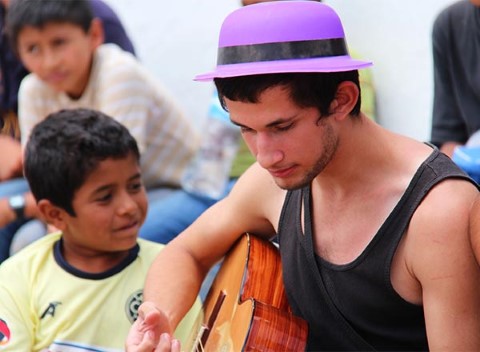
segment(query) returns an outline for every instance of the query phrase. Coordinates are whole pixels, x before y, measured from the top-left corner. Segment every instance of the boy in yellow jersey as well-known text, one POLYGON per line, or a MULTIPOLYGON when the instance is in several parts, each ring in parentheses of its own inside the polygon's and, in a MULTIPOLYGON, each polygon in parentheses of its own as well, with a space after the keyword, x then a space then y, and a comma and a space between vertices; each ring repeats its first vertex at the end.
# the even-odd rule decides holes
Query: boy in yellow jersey
MULTIPOLYGON (((140 154, 136 141, 125 127, 105 114, 90 109, 71 109, 51 114, 33 129, 25 150, 24 171, 42 216, 60 231, 46 236, 5 261, 0 267, 0 350, 17 351, 122 351, 127 332, 137 316, 137 309, 142 301, 142 289, 146 272, 162 245, 136 238, 146 215, 148 205, 140 167, 140 154)), ((198 299, 190 312, 176 331, 176 338, 183 342, 188 338, 200 311, 200 303, 198 299)))

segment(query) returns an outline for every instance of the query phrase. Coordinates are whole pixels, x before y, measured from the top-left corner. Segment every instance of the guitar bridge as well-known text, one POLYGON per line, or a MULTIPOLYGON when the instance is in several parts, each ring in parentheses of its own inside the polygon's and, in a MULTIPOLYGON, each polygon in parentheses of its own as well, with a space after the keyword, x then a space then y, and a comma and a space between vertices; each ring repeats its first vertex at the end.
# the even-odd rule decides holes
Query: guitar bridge
POLYGON ((204 352, 204 347, 207 341, 212 328, 217 318, 226 297, 225 291, 220 291, 214 305, 213 309, 209 318, 206 325, 202 325, 196 339, 196 341, 193 346, 192 352, 204 352))

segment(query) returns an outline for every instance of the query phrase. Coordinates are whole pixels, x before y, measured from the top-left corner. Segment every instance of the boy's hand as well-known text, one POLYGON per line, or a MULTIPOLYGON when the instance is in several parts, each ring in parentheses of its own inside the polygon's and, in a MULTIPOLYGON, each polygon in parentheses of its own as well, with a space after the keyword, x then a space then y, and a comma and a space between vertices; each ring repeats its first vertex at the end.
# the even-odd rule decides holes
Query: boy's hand
POLYGON ((0 134, 0 151, 1 149, 0 158, 0 181, 4 181, 22 175, 22 149, 20 143, 16 140, 8 135, 0 134))
POLYGON ((14 211, 11 208, 8 201, 8 198, 1 198, 0 201, 0 227, 3 227, 16 220, 16 215, 14 211))
POLYGON ((180 352, 180 342, 170 336, 171 328, 167 318, 161 311, 157 309, 153 303, 149 302, 144 302, 139 308, 139 316, 132 326, 128 334, 126 342, 126 351, 129 352, 180 352))
MULTIPOLYGON (((0 227, 4 227, 15 220, 17 220, 17 216, 14 211, 9 204, 8 198, 0 198, 0 227)), ((44 221, 42 218, 42 214, 40 213, 36 203, 36 201, 31 192, 24 193, 25 201, 24 216, 27 218, 38 218, 44 221)))

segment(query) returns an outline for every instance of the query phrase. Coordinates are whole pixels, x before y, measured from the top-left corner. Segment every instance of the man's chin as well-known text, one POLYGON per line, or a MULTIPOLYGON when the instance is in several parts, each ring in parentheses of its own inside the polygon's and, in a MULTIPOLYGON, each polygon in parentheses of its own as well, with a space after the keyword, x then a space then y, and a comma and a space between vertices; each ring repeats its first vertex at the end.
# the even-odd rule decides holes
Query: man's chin
POLYGON ((291 191, 301 189, 307 186, 311 182, 286 182, 283 180, 281 180, 275 179, 275 182, 278 187, 282 189, 287 191, 291 191))

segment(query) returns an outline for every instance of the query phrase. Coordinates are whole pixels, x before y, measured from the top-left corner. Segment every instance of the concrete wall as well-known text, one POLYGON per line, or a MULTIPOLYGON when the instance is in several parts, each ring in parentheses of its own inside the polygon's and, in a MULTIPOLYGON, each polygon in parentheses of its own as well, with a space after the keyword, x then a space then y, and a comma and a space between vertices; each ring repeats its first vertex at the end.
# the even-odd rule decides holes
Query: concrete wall
MULTIPOLYGON (((324 2, 335 8, 342 19, 349 45, 363 57, 374 62, 373 71, 378 97, 378 112, 380 123, 390 129, 423 140, 428 140, 430 132, 432 93, 432 66, 430 33, 434 18, 439 11, 454 1, 450 0, 409 0, 399 1, 377 0, 328 0, 324 2)), ((212 84, 191 81, 194 75, 211 69, 215 65, 216 46, 220 25, 226 15, 240 5, 240 0, 195 0, 173 1, 143 0, 105 0, 117 11, 134 41, 139 57, 157 78, 166 85, 183 105, 197 127, 206 114, 208 102, 212 89, 212 84)))

